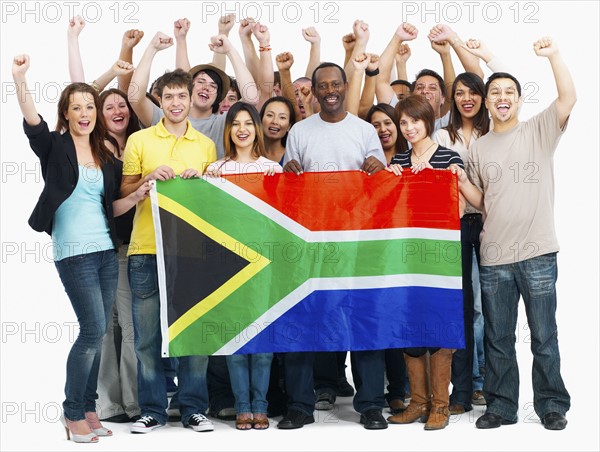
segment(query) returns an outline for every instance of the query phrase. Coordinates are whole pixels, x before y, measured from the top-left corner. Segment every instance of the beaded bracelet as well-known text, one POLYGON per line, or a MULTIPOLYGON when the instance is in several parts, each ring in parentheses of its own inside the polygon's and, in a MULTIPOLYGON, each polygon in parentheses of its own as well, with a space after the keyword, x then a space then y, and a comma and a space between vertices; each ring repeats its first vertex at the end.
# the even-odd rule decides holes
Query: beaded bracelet
POLYGON ((259 52, 271 51, 272 50, 270 45, 265 45, 267 46, 259 46, 259 52))

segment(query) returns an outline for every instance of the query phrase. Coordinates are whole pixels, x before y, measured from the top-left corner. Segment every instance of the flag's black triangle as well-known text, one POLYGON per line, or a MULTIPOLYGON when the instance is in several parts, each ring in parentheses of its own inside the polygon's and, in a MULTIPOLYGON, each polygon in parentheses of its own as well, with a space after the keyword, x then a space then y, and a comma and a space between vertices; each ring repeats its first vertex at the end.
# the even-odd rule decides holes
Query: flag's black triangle
POLYGON ((180 218, 161 208, 160 217, 164 243, 168 239, 169 247, 164 252, 165 269, 169 277, 166 282, 167 290, 167 297, 169 301, 168 320, 169 326, 199 302, 223 285, 227 281, 250 263, 245 259, 209 237, 180 218), (177 231, 177 235, 173 237, 166 235, 175 233, 172 231, 177 231))

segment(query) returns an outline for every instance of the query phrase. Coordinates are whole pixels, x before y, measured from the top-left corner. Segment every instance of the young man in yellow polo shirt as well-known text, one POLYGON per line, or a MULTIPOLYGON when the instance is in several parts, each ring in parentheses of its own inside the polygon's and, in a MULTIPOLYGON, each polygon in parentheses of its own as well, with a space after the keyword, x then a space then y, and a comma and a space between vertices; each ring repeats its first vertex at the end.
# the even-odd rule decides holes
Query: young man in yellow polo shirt
MULTIPOLYGON (((179 69, 161 76, 157 86, 164 117, 156 125, 131 135, 125 149, 121 193, 129 193, 148 180, 167 180, 179 176, 185 179, 200 176, 207 165, 216 160, 216 148, 214 142, 193 128, 188 119, 193 85, 191 75, 179 69)), ((131 433, 146 433, 166 424, 168 402, 161 353, 160 305, 157 272, 155 235, 150 200, 146 200, 137 205, 129 251, 129 278, 132 294, 134 337, 135 350, 138 361, 138 400, 141 410, 141 418, 131 426, 131 433)), ((215 428, 204 415, 208 407, 208 393, 206 381, 207 356, 180 357, 178 370, 179 388, 178 396, 183 425, 197 431, 211 431, 215 428)))

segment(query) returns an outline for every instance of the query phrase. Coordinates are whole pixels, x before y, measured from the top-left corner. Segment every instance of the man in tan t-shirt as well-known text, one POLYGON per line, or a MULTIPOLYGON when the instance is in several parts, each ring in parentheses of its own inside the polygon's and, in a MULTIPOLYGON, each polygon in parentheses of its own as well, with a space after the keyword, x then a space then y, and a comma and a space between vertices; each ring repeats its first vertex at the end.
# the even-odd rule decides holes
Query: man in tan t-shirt
POLYGON ((519 376, 515 347, 515 333, 519 298, 523 296, 531 337, 531 348, 534 356, 532 373, 535 411, 547 430, 563 430, 567 423, 565 415, 570 407, 570 398, 561 376, 555 314, 557 265, 556 256, 559 249, 554 226, 554 189, 553 156, 576 100, 575 86, 557 47, 550 38, 543 38, 534 43, 535 54, 549 59, 559 96, 547 109, 525 122, 519 122, 518 114, 522 101, 520 84, 511 74, 494 73, 486 83, 486 105, 493 119, 493 129, 474 144, 469 154, 468 173, 475 185, 458 169, 461 191, 470 203, 487 214, 481 237, 481 270, 480 274, 485 330, 486 373, 484 391, 488 405, 486 413, 477 420, 476 427, 482 429, 493 428, 515 423, 518 418, 518 396, 519 376))

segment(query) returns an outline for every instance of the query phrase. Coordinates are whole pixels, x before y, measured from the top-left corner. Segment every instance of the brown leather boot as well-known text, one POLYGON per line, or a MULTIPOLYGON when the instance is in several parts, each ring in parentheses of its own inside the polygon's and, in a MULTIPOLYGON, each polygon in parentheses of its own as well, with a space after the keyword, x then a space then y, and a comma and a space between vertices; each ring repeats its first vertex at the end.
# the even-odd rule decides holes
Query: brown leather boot
POLYGON ((429 399, 427 387, 427 375, 426 370, 427 354, 417 358, 404 354, 404 358, 406 363, 407 371, 411 392, 411 400, 407 409, 401 413, 388 417, 388 421, 393 424, 407 424, 423 418, 423 423, 429 412, 429 399))
POLYGON ((436 430, 445 428, 449 422, 449 386, 451 378, 451 366, 453 349, 440 349, 430 357, 430 377, 432 393, 431 408, 427 422, 425 426, 425 430, 436 430))

